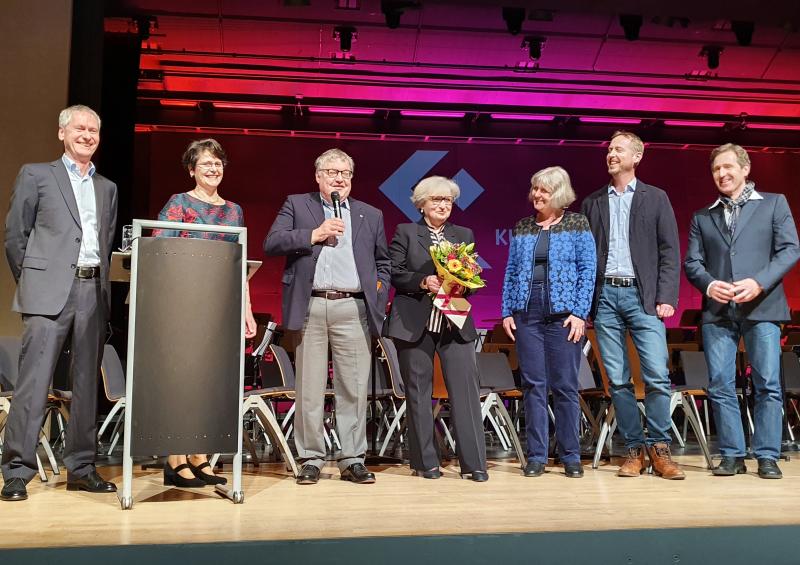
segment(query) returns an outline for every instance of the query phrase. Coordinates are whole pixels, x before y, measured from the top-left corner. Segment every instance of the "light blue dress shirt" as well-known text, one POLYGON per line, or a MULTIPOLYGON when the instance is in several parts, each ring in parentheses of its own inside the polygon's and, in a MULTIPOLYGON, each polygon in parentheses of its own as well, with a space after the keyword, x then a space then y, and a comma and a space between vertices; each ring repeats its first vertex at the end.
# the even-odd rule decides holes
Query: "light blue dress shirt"
MULTIPOLYGON (((336 247, 325 245, 323 246, 317 261, 313 283, 313 290, 332 290, 344 292, 361 292, 362 288, 359 279, 352 246, 352 228, 350 208, 347 199, 340 204, 342 216, 345 226, 345 232, 343 236, 338 237, 336 247)), ((334 218, 333 206, 322 199, 323 208, 325 219, 334 218)))
POLYGON ((92 178, 97 168, 91 162, 86 175, 82 176, 77 164, 65 154, 62 157, 62 161, 66 167, 78 208, 82 230, 82 234, 79 255, 77 265, 84 267, 100 266, 100 254, 95 192, 92 178))
POLYGON ((610 225, 608 252, 606 265, 605 276, 612 277, 634 277, 635 273, 630 253, 629 238, 630 210, 636 187, 637 178, 633 178, 626 186, 624 190, 620 195, 613 186, 608 186, 610 225))

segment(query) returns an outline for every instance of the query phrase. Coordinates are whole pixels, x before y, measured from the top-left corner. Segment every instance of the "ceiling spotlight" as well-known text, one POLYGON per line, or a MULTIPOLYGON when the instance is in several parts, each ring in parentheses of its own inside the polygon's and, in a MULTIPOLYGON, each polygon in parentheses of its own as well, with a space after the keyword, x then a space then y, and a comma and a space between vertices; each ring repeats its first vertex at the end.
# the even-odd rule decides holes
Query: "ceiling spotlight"
POLYGON ((720 55, 723 50, 722 46, 712 45, 705 45, 701 50, 699 56, 707 58, 707 65, 709 69, 716 69, 719 67, 720 59, 720 55))
POLYGON ((543 48, 546 41, 546 37, 536 36, 525 36, 520 47, 524 49, 527 48, 530 60, 537 61, 541 58, 543 48))
POLYGON ((333 38, 339 40, 340 44, 340 51, 347 53, 351 51, 353 40, 357 39, 357 31, 355 27, 351 26, 336 26, 333 31, 333 38))
POLYGON ((406 9, 418 9, 420 5, 419 1, 401 0, 381 0, 381 10, 385 17, 387 27, 391 29, 397 29, 400 24, 401 17, 406 9))
POLYGON ((502 17, 506 24, 508 32, 514 35, 518 35, 521 31, 523 22, 525 18, 525 8, 519 7, 502 7, 502 17))
POLYGON ((750 21, 731 21, 731 28, 736 37, 737 43, 741 46, 749 46, 751 43, 754 30, 754 23, 750 21))
POLYGON ((634 14, 621 14, 619 17, 619 22, 624 31, 625 38, 629 41, 633 41, 638 39, 643 20, 642 15, 634 14))

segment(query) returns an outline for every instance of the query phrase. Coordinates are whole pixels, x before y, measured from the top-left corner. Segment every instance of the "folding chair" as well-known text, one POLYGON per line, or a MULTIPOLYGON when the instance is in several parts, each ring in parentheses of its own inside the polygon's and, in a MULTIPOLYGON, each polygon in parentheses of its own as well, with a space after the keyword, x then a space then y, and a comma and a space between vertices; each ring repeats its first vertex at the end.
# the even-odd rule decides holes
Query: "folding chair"
POLYGON ((104 347, 101 365, 101 373, 105 396, 113 405, 100 427, 98 433, 99 442, 107 428, 114 422, 114 426, 110 435, 111 440, 107 455, 111 455, 120 438, 124 422, 124 413, 126 404, 125 393, 125 374, 120 358, 113 346, 107 343, 104 347))

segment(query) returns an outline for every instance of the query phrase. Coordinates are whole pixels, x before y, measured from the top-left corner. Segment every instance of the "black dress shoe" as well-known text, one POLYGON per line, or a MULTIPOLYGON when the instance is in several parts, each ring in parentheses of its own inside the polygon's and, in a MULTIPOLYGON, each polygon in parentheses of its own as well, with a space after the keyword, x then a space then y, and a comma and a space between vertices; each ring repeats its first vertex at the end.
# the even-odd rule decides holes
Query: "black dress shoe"
POLYGON ((476 470, 478 471, 473 471, 469 473, 462 473, 461 478, 465 479, 467 478, 473 481, 478 482, 485 482, 489 480, 488 472, 481 470, 476 470))
POLYGON ((320 474, 320 469, 312 464, 304 464, 296 478, 296 483, 301 485, 314 484, 318 482, 320 474))
POLYGON ((195 476, 191 478, 187 478, 179 474, 181 470, 192 468, 187 464, 181 464, 173 469, 168 462, 164 462, 163 481, 164 486, 173 486, 181 488, 195 488, 204 487, 207 483, 202 479, 195 476))
POLYGON ((524 476, 529 477, 537 477, 542 475, 545 471, 545 464, 543 463, 533 461, 529 461, 526 465, 524 471, 524 476))
POLYGON ((210 462, 205 462, 195 467, 191 462, 187 461, 188 467, 195 476, 197 478, 201 480, 206 484, 211 485, 225 485, 227 482, 227 478, 211 474, 206 473, 202 470, 207 467, 211 468, 210 462))
POLYGON ((711 471, 714 476, 732 476, 738 474, 743 474, 747 472, 743 457, 723 457, 718 466, 711 471))
POLYGON ((89 473, 81 477, 73 477, 68 474, 66 488, 70 491, 77 491, 81 490, 93 493, 112 493, 117 491, 116 484, 106 481, 94 470, 89 473))
POLYGON ((0 500, 7 501, 18 501, 27 499, 26 483, 24 479, 17 477, 5 481, 4 486, 0 494, 0 500))
POLYGON ((375 482, 375 477, 374 473, 368 471, 368 469, 361 463, 354 463, 349 466, 343 471, 341 473, 341 480, 344 480, 360 484, 371 484, 375 482))
POLYGON ((779 468, 776 461, 772 459, 762 458, 758 460, 758 477, 766 479, 778 479, 782 478, 782 473, 779 468))
POLYGON ((565 476, 569 478, 580 478, 584 476, 584 470, 582 464, 579 462, 573 462, 569 463, 564 463, 564 468, 565 476))
POLYGON ((439 468, 435 468, 430 470, 413 470, 413 475, 427 479, 439 479, 442 475, 442 474, 439 468))

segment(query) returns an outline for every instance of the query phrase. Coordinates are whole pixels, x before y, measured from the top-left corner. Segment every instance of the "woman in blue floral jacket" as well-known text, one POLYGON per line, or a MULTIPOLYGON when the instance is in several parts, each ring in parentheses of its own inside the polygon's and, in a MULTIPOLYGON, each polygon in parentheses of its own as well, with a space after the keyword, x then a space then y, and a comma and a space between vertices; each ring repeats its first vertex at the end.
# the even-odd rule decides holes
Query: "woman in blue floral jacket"
POLYGON ((578 377, 582 339, 592 300, 596 263, 595 245, 586 216, 564 211, 576 198, 566 171, 560 167, 550 167, 533 174, 529 198, 537 214, 518 221, 514 229, 505 275, 502 299, 503 327, 512 340, 516 341, 523 386, 528 455, 525 476, 539 476, 544 472, 548 454, 549 437, 547 404, 549 387, 552 392, 559 457, 564 466, 566 477, 583 477, 583 469, 580 463, 578 377))

